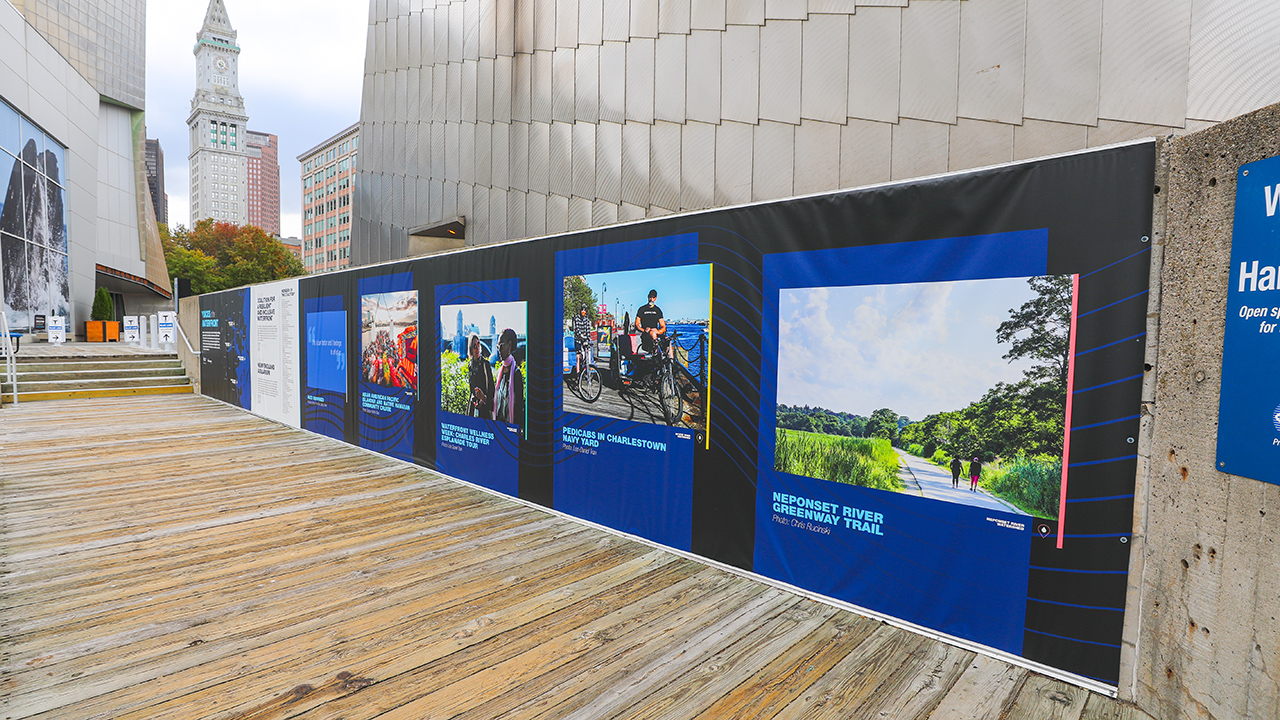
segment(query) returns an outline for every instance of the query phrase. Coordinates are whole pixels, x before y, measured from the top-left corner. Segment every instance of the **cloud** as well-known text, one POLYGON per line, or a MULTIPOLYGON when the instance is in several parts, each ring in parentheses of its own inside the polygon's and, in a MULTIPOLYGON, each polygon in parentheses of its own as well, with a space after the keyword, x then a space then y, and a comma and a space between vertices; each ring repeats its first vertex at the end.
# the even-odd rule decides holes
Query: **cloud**
MULTIPOLYGON (((239 81, 252 129, 277 135, 280 143, 282 235, 301 236, 301 181, 296 156, 358 121, 368 23, 368 3, 349 0, 274 0, 267 3, 226 0, 227 9, 241 49, 239 81)), ((170 223, 189 225, 188 118, 196 80, 194 45, 207 8, 207 2, 152 2, 147 4, 147 136, 159 139, 165 152, 166 190, 170 197, 170 223)))
POLYGON ((785 291, 780 320, 778 402, 788 404, 809 404, 866 415, 884 406, 917 420, 932 413, 964 407, 997 383, 1018 380, 1025 364, 1011 364, 1001 358, 1006 349, 995 342, 995 329, 1008 311, 1031 297, 1024 279, 1011 279, 844 288, 825 288, 785 291))

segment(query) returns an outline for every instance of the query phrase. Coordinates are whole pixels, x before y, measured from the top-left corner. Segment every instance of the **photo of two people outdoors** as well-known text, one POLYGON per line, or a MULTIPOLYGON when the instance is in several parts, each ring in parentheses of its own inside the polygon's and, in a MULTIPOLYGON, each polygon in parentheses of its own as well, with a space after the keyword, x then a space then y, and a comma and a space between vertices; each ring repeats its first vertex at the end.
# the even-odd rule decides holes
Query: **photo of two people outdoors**
POLYGON ((523 430, 526 425, 525 385, 527 336, 527 303, 520 301, 441 306, 438 348, 440 353, 441 381, 440 407, 443 411, 506 423, 523 430))
POLYGON ((711 327, 711 265, 703 264, 564 277, 563 286, 562 366, 564 379, 563 407, 564 411, 706 431, 706 400, 708 392, 711 327))
POLYGON ((1048 519, 1057 519, 1061 480, 1072 299, 1071 276, 1038 277, 870 286, 792 289, 780 291, 775 471, 1048 519))

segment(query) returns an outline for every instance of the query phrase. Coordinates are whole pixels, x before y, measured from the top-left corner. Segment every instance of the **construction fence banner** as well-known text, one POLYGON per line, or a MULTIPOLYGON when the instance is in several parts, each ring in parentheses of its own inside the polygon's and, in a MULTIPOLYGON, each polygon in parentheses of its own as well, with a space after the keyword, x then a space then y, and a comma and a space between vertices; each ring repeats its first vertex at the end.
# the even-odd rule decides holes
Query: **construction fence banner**
POLYGON ((1151 141, 932 178, 651 220, 221 292, 201 297, 202 389, 207 395, 257 413, 640 537, 1100 683, 1117 684, 1129 559, 1146 325, 1155 148, 1151 141))

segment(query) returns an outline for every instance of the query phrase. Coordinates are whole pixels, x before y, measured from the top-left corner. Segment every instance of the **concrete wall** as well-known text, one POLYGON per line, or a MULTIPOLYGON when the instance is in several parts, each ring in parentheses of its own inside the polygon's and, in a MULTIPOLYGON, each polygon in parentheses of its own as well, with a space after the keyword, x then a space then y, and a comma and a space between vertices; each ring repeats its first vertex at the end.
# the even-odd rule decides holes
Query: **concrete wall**
POLYGON ((178 309, 178 324, 187 341, 180 335, 176 346, 177 352, 186 373, 191 378, 196 394, 200 393, 201 382, 200 329, 200 309, 198 296, 179 298, 178 309))
POLYGON ((1160 283, 1152 325, 1159 330, 1153 378, 1146 395, 1145 469, 1138 477, 1135 527, 1120 695, 1159 719, 1280 718, 1280 487, 1215 470, 1220 373, 1237 170, 1240 165, 1280 154, 1280 106, 1272 106, 1199 132, 1167 140, 1162 146, 1156 223, 1154 279, 1160 283))

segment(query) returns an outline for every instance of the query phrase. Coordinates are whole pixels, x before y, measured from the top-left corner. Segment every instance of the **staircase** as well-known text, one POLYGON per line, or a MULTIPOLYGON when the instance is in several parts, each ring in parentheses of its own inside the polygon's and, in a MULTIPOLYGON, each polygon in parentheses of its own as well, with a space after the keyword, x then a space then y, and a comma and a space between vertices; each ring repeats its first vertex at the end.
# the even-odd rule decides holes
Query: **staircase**
MULTIPOLYGON (((194 389, 176 354, 147 354, 142 355, 59 357, 16 357, 18 393, 18 402, 43 400, 162 394, 191 393, 194 389)), ((12 384, 5 379, 0 385, 0 403, 14 403, 12 384)))

